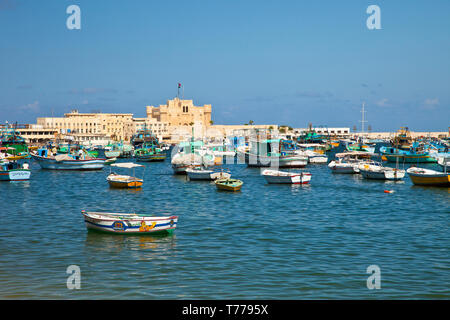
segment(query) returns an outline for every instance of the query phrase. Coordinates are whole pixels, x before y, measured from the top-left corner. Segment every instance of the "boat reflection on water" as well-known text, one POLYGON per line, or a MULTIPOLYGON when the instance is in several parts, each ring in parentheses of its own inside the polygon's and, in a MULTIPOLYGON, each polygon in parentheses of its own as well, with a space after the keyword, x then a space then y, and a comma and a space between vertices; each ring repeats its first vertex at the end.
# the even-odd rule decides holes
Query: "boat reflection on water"
POLYGON ((110 234, 101 232, 94 230, 90 230, 86 232, 85 249, 88 253, 100 257, 104 254, 109 257, 112 254, 117 254, 123 251, 128 252, 147 251, 150 255, 147 257, 139 255, 140 260, 144 259, 162 258, 169 253, 176 245, 176 234, 137 235, 110 234))
POLYGON ((19 181, 9 181, 9 184, 12 185, 18 185, 21 189, 24 188, 29 188, 31 185, 29 180, 22 181, 18 180, 19 181))
POLYGON ((312 189, 311 184, 307 183, 309 184, 300 184, 282 185, 276 185, 279 187, 286 187, 291 189, 291 193, 294 194, 296 194, 302 192, 310 192, 312 189))
POLYGON ((143 189, 141 188, 110 188, 109 187, 108 192, 114 192, 120 194, 137 194, 143 192, 143 189))

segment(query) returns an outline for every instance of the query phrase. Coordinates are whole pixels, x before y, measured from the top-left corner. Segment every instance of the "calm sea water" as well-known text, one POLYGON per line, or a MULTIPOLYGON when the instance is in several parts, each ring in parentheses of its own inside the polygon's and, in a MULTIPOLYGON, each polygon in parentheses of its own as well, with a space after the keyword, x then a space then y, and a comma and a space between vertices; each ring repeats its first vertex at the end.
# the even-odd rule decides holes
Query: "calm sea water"
POLYGON ((414 187, 407 176, 403 182, 364 181, 359 175, 333 175, 326 165, 312 165, 303 170, 313 173, 310 186, 267 185, 259 170, 241 165, 226 165, 234 177, 244 180, 241 193, 218 192, 213 183, 188 181, 184 176, 173 176, 169 160, 163 163, 146 163, 144 187, 139 191, 110 189, 105 179, 110 168, 97 172, 64 172, 41 170, 36 163, 32 163, 32 179, 28 182, 0 183, 0 298, 7 299, 364 299, 450 299, 450 234, 449 229, 450 189, 414 187), (178 226, 173 235, 160 237, 111 235, 87 231, 81 213, 81 209, 147 213, 156 215, 175 214, 179 216, 178 226), (81 272, 81 290, 68 290, 66 284, 68 276, 66 270, 69 265, 79 265, 81 272), (378 265, 381 271, 381 290, 368 290, 366 283, 368 276, 366 270, 369 265, 378 265), (395 190, 392 194, 383 193, 384 189, 395 190))

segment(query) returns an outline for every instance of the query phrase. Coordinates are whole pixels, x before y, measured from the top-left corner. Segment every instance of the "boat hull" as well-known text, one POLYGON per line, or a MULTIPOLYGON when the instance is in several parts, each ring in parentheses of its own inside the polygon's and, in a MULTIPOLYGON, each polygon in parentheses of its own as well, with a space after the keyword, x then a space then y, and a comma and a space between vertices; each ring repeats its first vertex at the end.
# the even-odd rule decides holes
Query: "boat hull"
POLYGON ((230 180, 228 179, 224 179, 226 180, 216 180, 215 183, 218 190, 229 191, 235 192, 240 191, 243 184, 242 181, 237 181, 233 183, 228 183, 226 182, 230 180))
POLYGON ((412 155, 394 155, 390 154, 382 153, 382 156, 387 160, 385 161, 390 162, 392 163, 397 162, 397 158, 400 163, 434 163, 438 161, 428 155, 416 155, 418 156, 412 155))
POLYGON ((189 170, 189 168, 186 172, 190 180, 199 180, 210 181, 218 179, 228 179, 232 176, 228 173, 224 172, 214 172, 211 170, 189 170))
POLYGON ((176 227, 178 218, 177 216, 163 217, 150 217, 130 218, 120 219, 118 216, 115 220, 114 217, 109 218, 107 217, 95 217, 95 215, 91 215, 83 214, 85 223, 88 230, 89 229, 114 234, 141 235, 146 234, 171 233, 176 227))
POLYGON ((418 170, 415 168, 411 168, 406 171, 414 185, 431 186, 435 186, 450 187, 450 173, 439 172, 430 170, 418 170))
POLYGON ((141 188, 143 184, 143 182, 141 181, 130 181, 126 182, 116 181, 108 181, 110 187, 115 188, 141 188))
POLYGON ((165 161, 166 157, 166 155, 164 154, 155 154, 153 155, 148 155, 136 156, 136 160, 142 162, 165 161))
POLYGON ((141 188, 143 184, 143 180, 134 177, 112 174, 106 178, 108 182, 110 187, 115 188, 141 188))
POLYGON ((100 170, 104 168, 106 159, 79 160, 66 160, 58 161, 51 158, 47 158, 35 155, 32 155, 33 159, 36 160, 42 169, 59 170, 100 170))
POLYGON ((332 170, 333 173, 344 174, 354 174, 359 173, 358 164, 338 163, 337 163, 333 161, 327 166, 332 170))
POLYGON ((248 167, 267 167, 290 168, 304 168, 308 163, 308 158, 301 156, 288 156, 272 157, 258 156, 246 153, 245 158, 248 167))
POLYGON ((174 172, 174 174, 187 174, 186 170, 190 168, 198 168, 202 166, 199 164, 188 164, 190 165, 184 164, 172 164, 172 168, 174 172))
POLYGON ((364 152, 373 153, 375 152, 375 147, 372 147, 365 145, 361 146, 350 146, 346 148, 348 152, 349 151, 360 151, 364 152))
POLYGON ((27 169, 14 169, 12 170, 4 171, 0 171, 0 181, 24 181, 29 180, 31 175, 31 171, 27 169))
POLYGON ((187 169, 186 172, 190 180, 212 180, 211 175, 213 172, 214 171, 204 170, 206 171, 195 170, 191 170, 187 169))
POLYGON ((397 171, 396 175, 394 171, 375 171, 365 170, 360 168, 359 170, 364 179, 383 180, 399 180, 403 179, 405 175, 405 171, 397 171))
POLYGON ((113 150, 115 151, 104 151, 105 157, 108 158, 117 158, 121 156, 121 152, 119 151, 113 150))
POLYGON ((328 158, 326 157, 322 157, 318 156, 316 157, 309 157, 309 163, 314 164, 326 164, 328 162, 328 158))
POLYGON ((311 178, 311 174, 309 173, 301 173, 291 174, 287 173, 283 174, 283 173, 278 174, 274 172, 272 173, 267 170, 262 173, 262 174, 266 180, 269 184, 307 184, 310 182, 311 178))

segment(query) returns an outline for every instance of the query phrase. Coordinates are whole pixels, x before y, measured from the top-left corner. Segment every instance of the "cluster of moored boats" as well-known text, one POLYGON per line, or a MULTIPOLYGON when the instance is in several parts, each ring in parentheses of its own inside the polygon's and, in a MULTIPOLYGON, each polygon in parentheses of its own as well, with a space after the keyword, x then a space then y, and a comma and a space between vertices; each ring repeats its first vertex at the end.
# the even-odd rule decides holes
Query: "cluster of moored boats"
MULTIPOLYGON (((396 181, 404 178, 407 173, 414 185, 418 185, 450 187, 450 174, 446 171, 450 163, 449 145, 445 141, 423 140, 410 141, 407 137, 398 137, 385 146, 380 148, 380 153, 376 155, 374 142, 361 140, 322 140, 312 135, 307 139, 297 140, 275 137, 247 139, 244 138, 217 144, 192 139, 178 144, 171 153, 171 166, 174 174, 185 174, 190 181, 206 180, 213 181, 218 190, 233 191, 241 191, 244 181, 231 177, 230 171, 216 168, 224 162, 245 164, 250 167, 261 168, 261 174, 268 184, 308 184, 312 177, 311 173, 300 170, 285 170, 303 168, 310 164, 326 164, 333 174, 360 174, 365 179, 390 180, 396 181), (429 162, 440 164, 442 171, 416 167, 429 162), (345 151, 336 153, 334 159, 329 159, 327 152, 338 146, 343 147, 345 151), (395 167, 386 165, 386 163, 395 163, 395 167), (405 164, 414 165, 405 170, 405 164)), ((99 157, 99 150, 86 148, 76 145, 50 145, 26 149, 18 138, 13 143, 0 145, 0 180, 14 181, 30 179, 31 173, 29 163, 20 160, 32 158, 39 164, 42 169, 59 170, 100 170, 109 164, 111 173, 105 178, 111 188, 142 188, 144 181, 145 166, 137 162, 144 161, 165 161, 169 147, 161 145, 152 136, 146 140, 144 135, 140 144, 129 148, 118 145, 103 149, 104 155, 99 157), (136 162, 116 162, 118 157, 134 158, 136 162), (133 170, 132 174, 121 174, 112 170, 133 170), (136 170, 142 170, 140 177, 136 177, 136 170)), ((88 212, 82 211, 87 228, 117 233, 137 233, 170 232, 176 227, 178 217, 155 217, 133 214, 88 212)))

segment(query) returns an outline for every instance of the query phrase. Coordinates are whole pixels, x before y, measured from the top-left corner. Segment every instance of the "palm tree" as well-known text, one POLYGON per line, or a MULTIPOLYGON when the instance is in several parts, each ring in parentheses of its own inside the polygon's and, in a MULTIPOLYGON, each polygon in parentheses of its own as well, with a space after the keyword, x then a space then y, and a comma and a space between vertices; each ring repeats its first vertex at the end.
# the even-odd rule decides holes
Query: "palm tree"
POLYGON ((251 125, 255 124, 254 123, 253 119, 252 121, 251 119, 248 124, 251 125))

